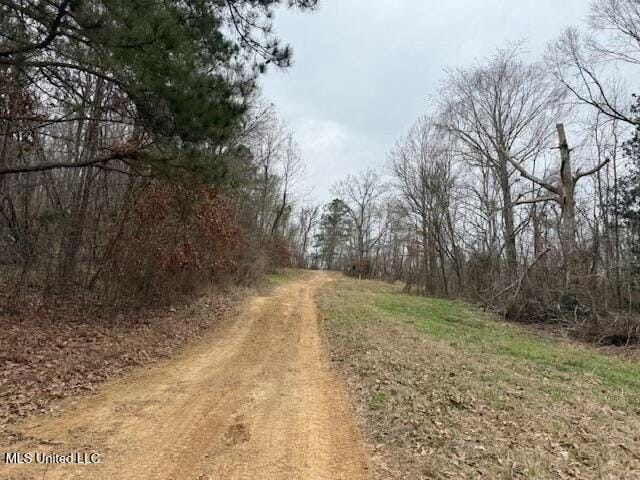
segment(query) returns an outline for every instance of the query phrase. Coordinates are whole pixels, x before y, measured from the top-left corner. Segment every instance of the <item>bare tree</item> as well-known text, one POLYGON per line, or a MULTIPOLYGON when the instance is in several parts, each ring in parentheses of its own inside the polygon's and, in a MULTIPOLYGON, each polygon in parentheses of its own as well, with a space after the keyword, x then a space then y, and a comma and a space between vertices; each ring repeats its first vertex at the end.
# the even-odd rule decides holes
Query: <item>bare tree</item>
POLYGON ((432 118, 425 117, 419 120, 404 138, 400 139, 389 155, 391 173, 396 181, 396 186, 404 199, 408 213, 415 216, 420 240, 422 263, 421 275, 423 291, 433 293, 441 285, 446 295, 448 291, 447 264, 450 259, 460 286, 462 282, 459 250, 455 238, 455 229, 451 209, 451 197, 454 193, 455 181, 452 177, 450 144, 447 144, 447 133, 438 127, 432 118))
POLYGON ((523 61, 520 47, 516 45, 510 48, 499 50, 483 64, 469 69, 460 69, 450 72, 439 93, 438 102, 443 111, 441 125, 453 134, 465 148, 468 158, 489 165, 497 179, 502 193, 502 214, 508 278, 515 278, 518 267, 514 202, 512 195, 513 171, 512 162, 521 163, 536 157, 549 142, 553 121, 557 114, 559 103, 563 93, 549 77, 541 64, 528 64, 523 61))
POLYGON ((548 196, 529 199, 522 202, 532 202, 553 201, 559 204, 561 209, 561 241, 565 262, 565 288, 569 289, 574 282, 578 268, 577 251, 576 203, 575 196, 575 186, 580 179, 594 174, 601 170, 610 160, 606 159, 595 166, 586 170, 577 169, 574 174, 571 158, 571 151, 568 145, 564 125, 559 123, 556 127, 558 136, 558 145, 561 159, 559 171, 559 183, 554 183, 536 176, 528 171, 519 163, 510 157, 509 161, 521 175, 548 191, 548 196))
POLYGON ((384 192, 384 186, 379 172, 373 169, 368 169, 357 175, 348 175, 345 179, 338 182, 332 189, 332 193, 342 200, 346 204, 353 228, 353 247, 355 251, 355 268, 360 275, 368 274, 371 249, 377 244, 381 237, 381 232, 375 234, 375 225, 379 220, 379 202, 384 192))
POLYGON ((592 2, 589 23, 592 31, 603 33, 605 38, 601 40, 597 39, 592 43, 592 48, 606 56, 633 64, 640 64, 640 5, 637 0, 597 0, 592 2))
POLYGON ((275 110, 271 108, 262 120, 260 125, 251 137, 250 148, 255 159, 256 169, 256 185, 258 196, 256 214, 256 221, 262 236, 271 234, 275 219, 274 203, 278 202, 280 178, 278 174, 279 165, 283 162, 286 152, 288 137, 285 125, 277 118, 275 110))
POLYGON ((272 236, 276 234, 282 219, 286 212, 291 209, 290 200, 292 188, 300 179, 304 173, 306 167, 301 158, 299 148, 293 139, 293 135, 289 133, 286 139, 283 156, 280 167, 279 176, 280 201, 276 206, 276 210, 272 226, 270 231, 272 236))
POLYGON ((593 107, 608 117, 633 126, 638 125, 638 121, 631 112, 631 96, 626 93, 626 88, 619 74, 612 68, 613 64, 626 65, 636 69, 640 62, 640 6, 636 0, 597 0, 592 2, 588 32, 584 33, 575 28, 568 28, 558 40, 551 44, 546 55, 547 62, 555 76, 573 95, 579 102, 593 107))
POLYGON ((297 264, 299 268, 307 268, 307 255, 310 244, 311 234, 318 224, 320 219, 320 206, 316 205, 309 205, 307 206, 302 206, 299 215, 299 235, 300 239, 299 244, 300 251, 299 249, 297 264))
POLYGON ((614 77, 610 70, 606 73, 607 64, 602 57, 603 53, 594 47, 595 43, 576 29, 572 28, 565 31, 563 35, 550 47, 546 58, 552 72, 559 82, 563 84, 579 103, 585 104, 596 108, 602 113, 612 118, 633 125, 637 123, 630 113, 630 102, 620 101, 626 96, 624 85, 619 78, 614 77))

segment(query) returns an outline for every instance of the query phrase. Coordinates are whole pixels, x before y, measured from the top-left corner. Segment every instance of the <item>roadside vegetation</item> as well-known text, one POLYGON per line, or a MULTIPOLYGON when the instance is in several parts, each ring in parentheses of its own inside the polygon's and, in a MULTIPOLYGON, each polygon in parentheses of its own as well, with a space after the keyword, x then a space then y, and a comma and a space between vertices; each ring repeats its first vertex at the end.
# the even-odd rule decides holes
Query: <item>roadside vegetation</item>
POLYGON ((212 284, 228 282, 253 283, 275 267, 293 265, 305 267, 309 232, 304 205, 296 203, 293 192, 305 169, 294 135, 260 91, 258 83, 268 66, 285 69, 292 64, 292 49, 273 32, 273 13, 280 8, 312 11, 317 0, 268 0, 156 2, 137 0, 58 0, 49 2, 6 1, 0 5, 0 315, 18 315, 27 310, 39 316, 41 307, 67 300, 70 309, 79 302, 125 306, 156 305, 200 293, 212 284))
POLYGON ((404 282, 406 291, 425 296, 469 298, 515 321, 560 326, 575 337, 596 343, 622 346, 640 342, 640 217, 637 200, 640 193, 640 107, 637 82, 640 59, 640 11, 637 0, 594 0, 583 25, 560 32, 541 55, 533 55, 518 38, 471 63, 447 69, 420 118, 389 150, 386 159, 339 180, 331 191, 335 198, 324 206, 317 233, 316 263, 325 268, 345 271, 355 277, 404 282))
POLYGON ((292 49, 273 32, 272 15, 278 7, 312 11, 316 0, 269 0, 150 2, 145 0, 13 1, 0 2, 0 332, 0 427, 33 414, 46 412, 60 399, 92 391, 100 382, 168 355, 215 324, 246 291, 244 286, 262 284, 265 275, 294 260, 304 268, 309 230, 303 224, 305 208, 294 201, 293 191, 305 168, 293 135, 270 103, 262 98, 258 82, 268 66, 286 69, 292 62, 292 49))
POLYGON ((463 302, 403 295, 401 286, 344 277, 324 289, 319 297, 334 363, 349 380, 351 394, 375 457, 378 478, 441 479, 453 478, 524 479, 580 478, 585 479, 631 479, 640 476, 640 362, 635 358, 623 358, 605 351, 503 321, 463 302))

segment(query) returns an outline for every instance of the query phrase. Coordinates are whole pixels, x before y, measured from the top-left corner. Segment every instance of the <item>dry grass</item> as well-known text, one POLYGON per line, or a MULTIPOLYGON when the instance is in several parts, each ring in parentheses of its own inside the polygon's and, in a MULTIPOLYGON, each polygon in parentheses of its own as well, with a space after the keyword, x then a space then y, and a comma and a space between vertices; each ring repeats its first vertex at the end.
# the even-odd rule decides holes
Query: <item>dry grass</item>
POLYGON ((321 293, 320 302, 325 318, 334 361, 349 379, 352 395, 364 429, 375 451, 378 479, 563 479, 640 479, 640 363, 606 355, 587 347, 538 335, 520 327, 500 322, 459 302, 402 296, 394 286, 344 278, 321 293))

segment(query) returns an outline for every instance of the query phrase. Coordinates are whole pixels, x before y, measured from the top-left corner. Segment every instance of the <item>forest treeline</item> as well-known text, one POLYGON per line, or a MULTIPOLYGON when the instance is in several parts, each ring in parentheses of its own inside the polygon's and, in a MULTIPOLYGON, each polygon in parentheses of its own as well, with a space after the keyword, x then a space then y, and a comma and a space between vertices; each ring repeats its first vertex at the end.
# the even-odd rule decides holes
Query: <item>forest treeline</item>
POLYGON ((636 0, 595 0, 585 28, 570 28, 549 45, 543 58, 531 59, 523 43, 514 43, 466 67, 447 70, 438 91, 432 92, 429 109, 389 152, 386 165, 349 176, 333 187, 334 200, 324 207, 318 222, 317 245, 312 257, 319 267, 344 270, 359 276, 406 282, 406 290, 426 295, 457 296, 471 299, 517 320, 562 322, 578 334, 608 343, 627 344, 640 338, 640 203, 640 99, 625 88, 624 78, 636 79, 640 62, 640 3, 636 0))
POLYGON ((360 277, 404 282, 409 293, 470 298, 517 320, 563 322, 579 334, 612 343, 628 343, 640 338, 640 204, 640 100, 622 79, 637 76, 640 59, 640 6, 636 0, 594 0, 586 26, 563 32, 541 58, 532 59, 523 42, 506 46, 469 66, 447 70, 438 90, 431 93, 430 108, 390 151, 386 163, 346 177, 332 188, 334 200, 325 205, 310 204, 298 189, 305 167, 292 132, 278 117, 276 109, 260 96, 258 80, 268 67, 287 68, 293 53, 273 32, 271 18, 281 4, 304 11, 316 8, 316 0, 214 0, 171 2, 136 0, 0 1, 0 290, 5 308, 19 309, 25 293, 55 294, 82 291, 110 303, 145 300, 192 292, 212 281, 228 278, 249 282, 275 266, 341 270, 360 277))
POLYGON ((291 188, 303 169, 296 142, 268 103, 261 99, 257 81, 269 65, 284 69, 291 64, 292 49, 278 40, 270 24, 274 10, 280 6, 308 10, 315 8, 316 0, 188 0, 180 2, 160 2, 144 0, 13 0, 0 2, 0 287, 3 308, 18 310, 26 293, 36 292, 46 298, 62 293, 84 292, 103 302, 118 303, 168 297, 173 293, 189 293, 210 282, 230 277, 249 282, 274 265, 287 264, 290 253, 283 234, 292 217, 291 188))

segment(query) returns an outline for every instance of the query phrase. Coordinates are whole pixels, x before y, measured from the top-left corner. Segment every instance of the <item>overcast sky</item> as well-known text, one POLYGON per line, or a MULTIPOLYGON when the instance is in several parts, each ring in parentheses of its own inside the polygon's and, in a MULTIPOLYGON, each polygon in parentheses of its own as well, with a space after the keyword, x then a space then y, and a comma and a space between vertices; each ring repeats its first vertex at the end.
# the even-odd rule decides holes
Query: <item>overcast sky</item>
POLYGON ((282 40, 293 45, 295 65, 286 72, 271 69, 263 80, 264 94, 294 132, 307 166, 305 185, 313 187, 315 200, 324 202, 330 199, 329 186, 349 173, 385 163, 386 154, 396 141, 418 118, 429 111, 429 97, 436 92, 445 68, 470 65, 511 41, 526 40, 526 46, 533 56, 540 55, 548 42, 556 37, 568 26, 582 24, 588 12, 589 0, 320 0, 319 10, 309 15, 289 10, 279 12, 275 22, 276 32, 282 40))

